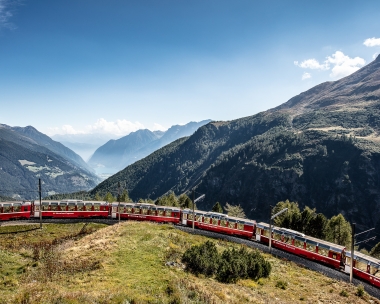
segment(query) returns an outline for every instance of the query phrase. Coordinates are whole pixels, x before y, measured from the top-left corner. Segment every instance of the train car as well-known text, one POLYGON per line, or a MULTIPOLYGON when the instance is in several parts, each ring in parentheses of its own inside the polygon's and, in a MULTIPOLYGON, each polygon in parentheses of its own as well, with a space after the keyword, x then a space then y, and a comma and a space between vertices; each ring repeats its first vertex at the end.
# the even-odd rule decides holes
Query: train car
MULTIPOLYGON (((254 229, 256 222, 252 220, 238 218, 215 212, 207 212, 196 210, 194 212, 195 218, 194 227, 205 230, 213 231, 219 233, 234 235, 247 238, 252 238, 254 233, 254 229)), ((184 209, 186 210, 182 210, 182 215, 181 222, 183 225, 192 226, 193 222, 193 211, 189 209, 184 209)))
MULTIPOLYGON (((305 258, 323 263, 334 268, 339 269, 344 267, 345 247, 329 242, 308 236, 296 231, 288 229, 272 226, 272 247, 280 249, 305 258)), ((269 244, 269 224, 260 222, 256 227, 256 240, 264 243, 269 244)))
POLYGON ((33 206, 33 216, 38 218, 40 215, 40 210, 42 209, 42 217, 45 218, 108 218, 109 214, 109 206, 107 202, 103 201, 91 201, 73 200, 53 201, 44 200, 40 209, 40 202, 36 201, 33 206))
MULTIPOLYGON (((353 271, 353 275, 379 288, 380 288, 380 260, 364 254, 356 251, 354 251, 353 271)), ((346 273, 350 274, 351 270, 351 252, 347 250, 345 257, 345 269, 344 269, 346 273)))
MULTIPOLYGON (((157 206, 153 204, 127 203, 120 203, 120 218, 123 219, 135 220, 144 221, 151 221, 163 223, 170 223, 179 224, 180 220, 181 209, 177 207, 161 206, 157 206)), ((112 205, 111 217, 115 219, 119 218, 119 203, 114 202, 112 205)))
POLYGON ((0 202, 0 221, 10 220, 15 219, 29 219, 31 215, 31 202, 27 201, 10 201, 8 202, 0 202))

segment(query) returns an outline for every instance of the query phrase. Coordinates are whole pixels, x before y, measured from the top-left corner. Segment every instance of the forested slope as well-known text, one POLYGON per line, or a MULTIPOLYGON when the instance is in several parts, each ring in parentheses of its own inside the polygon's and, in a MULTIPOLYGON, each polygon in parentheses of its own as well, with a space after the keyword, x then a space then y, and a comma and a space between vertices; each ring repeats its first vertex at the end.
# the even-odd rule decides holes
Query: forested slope
POLYGON ((248 217, 258 219, 267 219, 270 205, 286 199, 313 207, 329 216, 342 212, 346 218, 364 226, 374 225, 378 222, 380 206, 380 55, 375 61, 353 74, 336 82, 327 82, 298 95, 279 107, 252 116, 225 122, 212 122, 198 129, 192 136, 176 141, 121 171, 96 187, 91 193, 116 192, 118 181, 129 191, 132 198, 156 198, 171 190, 179 194, 195 187, 197 192, 206 194, 206 198, 199 208, 209 210, 215 202, 238 204, 243 206, 248 217))

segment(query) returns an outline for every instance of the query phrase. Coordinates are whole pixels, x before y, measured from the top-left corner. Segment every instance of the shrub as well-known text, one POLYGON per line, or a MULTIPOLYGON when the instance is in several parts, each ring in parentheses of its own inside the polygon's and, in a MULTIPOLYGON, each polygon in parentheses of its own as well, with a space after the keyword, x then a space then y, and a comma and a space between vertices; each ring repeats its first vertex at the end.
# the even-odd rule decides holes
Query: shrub
POLYGON ((358 284, 356 295, 360 297, 363 297, 365 294, 364 286, 360 284, 359 286, 358 284))
POLYGON ((349 296, 347 292, 344 290, 343 289, 340 293, 340 295, 344 297, 348 297, 349 296))
POLYGON ((280 280, 278 281, 277 281, 275 286, 278 288, 285 290, 287 287, 287 282, 283 281, 284 280, 280 280))
POLYGON ((238 250, 234 248, 225 250, 220 256, 214 243, 208 241, 201 245, 192 247, 183 254, 182 261, 186 266, 187 270, 197 275, 202 274, 206 276, 212 276, 215 274, 218 281, 226 283, 233 283, 240 279, 246 279, 248 278, 257 280, 262 277, 268 277, 271 271, 271 264, 265 260, 257 250, 249 251, 244 247, 242 247, 238 250))
POLYGON ((202 274, 206 276, 211 276, 215 273, 217 269, 219 264, 220 256, 214 243, 210 241, 208 241, 203 244, 198 246, 193 246, 187 250, 185 252, 182 257, 182 262, 186 265, 186 269, 191 272, 198 275, 202 274))

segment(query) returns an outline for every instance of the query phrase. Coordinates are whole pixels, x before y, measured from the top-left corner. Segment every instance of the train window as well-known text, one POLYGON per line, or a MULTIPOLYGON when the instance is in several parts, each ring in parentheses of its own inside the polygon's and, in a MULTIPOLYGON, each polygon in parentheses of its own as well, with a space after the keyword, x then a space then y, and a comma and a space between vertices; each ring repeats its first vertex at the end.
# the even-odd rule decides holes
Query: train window
POLYGON ((66 211, 66 208, 68 206, 64 203, 60 203, 60 205, 59 203, 60 211, 66 211))
POLYGON ((1 204, 0 207, 0 213, 3 213, 3 208, 1 204))
POLYGON ((273 239, 279 241, 281 240, 281 234, 279 234, 273 231, 273 239))
POLYGON ((142 207, 142 214, 147 215, 148 214, 149 208, 147 207, 142 207))
POLYGON ((263 229, 262 234, 264 236, 268 237, 269 239, 269 230, 265 229, 263 229))
POLYGON ((292 240, 291 236, 287 235, 284 235, 283 242, 289 244, 293 243, 292 242, 292 240))
POLYGON ((212 218, 212 224, 214 225, 218 225, 219 219, 217 218, 212 218))
POLYGON ((52 211, 58 211, 58 203, 57 202, 53 202, 52 204, 51 202, 50 209, 52 211))
POLYGON ((225 227, 226 227, 227 223, 227 220, 225 219, 221 219, 220 222, 220 226, 225 227))
POLYGON ((45 211, 49 210, 49 203, 47 202, 42 202, 42 211, 45 211))
POLYGON ((207 217, 205 216, 203 221, 205 222, 203 223, 210 224, 210 222, 211 218, 209 217, 207 217))
POLYGON ((12 212, 11 205, 12 204, 4 204, 3 207, 3 213, 8 213, 12 212))
POLYGON ((316 246, 312 244, 307 243, 306 245, 306 249, 311 252, 316 252, 316 246))
POLYGON ((131 206, 127 206, 123 209, 126 210, 123 212, 131 214, 132 212, 132 207, 131 206))
POLYGON ((235 222, 228 222, 228 227, 234 229, 235 227, 235 222))
POLYGON ((77 211, 84 211, 85 207, 84 208, 84 203, 77 203, 77 211))
POLYGON ((294 245, 297 247, 302 248, 304 247, 304 242, 299 240, 295 239, 294 245))
POLYGON ((21 204, 14 204, 13 208, 13 212, 21 212, 21 204))
POLYGON ((68 205, 68 211, 75 211, 76 209, 75 203, 69 202, 68 205))
POLYGON ((190 215, 189 213, 187 219, 189 220, 193 220, 193 214, 191 213, 190 215))
POLYGON ((379 268, 377 268, 372 266, 371 265, 370 270, 371 275, 378 277, 380 277, 380 273, 379 268))
POLYGON ((318 254, 320 254, 320 255, 328 257, 328 250, 320 247, 318 249, 318 254))
POLYGON ((85 206, 86 211, 92 211, 93 205, 92 207, 92 203, 86 203, 85 206))
POLYGON ((100 211, 100 204, 98 203, 94 203, 94 207, 93 205, 94 209, 94 211, 100 211))
POLYGON ((196 221, 201 222, 202 222, 202 220, 203 216, 201 215, 196 215, 196 221))
POLYGON ((356 260, 355 267, 356 268, 364 272, 368 271, 367 270, 367 263, 366 263, 356 260))
POLYGON ((140 207, 138 206, 134 206, 133 209, 133 213, 136 214, 140 214, 140 207))
POLYGON ((237 225, 237 229, 240 230, 244 230, 244 224, 239 222, 237 225))

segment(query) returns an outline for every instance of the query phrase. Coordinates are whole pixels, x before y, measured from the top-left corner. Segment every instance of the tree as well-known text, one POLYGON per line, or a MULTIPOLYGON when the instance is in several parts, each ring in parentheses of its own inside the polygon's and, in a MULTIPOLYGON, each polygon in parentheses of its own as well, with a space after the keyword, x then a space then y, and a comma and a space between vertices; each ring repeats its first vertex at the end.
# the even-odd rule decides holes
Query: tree
POLYGON ((224 208, 228 215, 234 217, 242 218, 246 218, 246 216, 243 209, 240 205, 231 205, 228 203, 226 203, 226 205, 224 208))
MULTIPOLYGON (((191 199, 185 194, 181 194, 178 199, 179 204, 182 209, 189 208, 187 209, 191 209, 193 208, 193 204, 191 199)), ((196 210, 196 205, 195 208, 196 210)))
POLYGON ((100 193, 98 191, 95 195, 95 199, 94 197, 95 201, 102 201, 102 197, 98 194, 100 193))
POLYGON ((298 221, 300 217, 300 213, 301 213, 297 202, 291 202, 288 200, 285 201, 281 201, 276 204, 272 211, 272 214, 275 214, 282 210, 286 208, 288 208, 287 212, 284 213, 278 216, 273 220, 275 225, 281 227, 297 230, 296 229, 298 226, 298 221))
POLYGON ((379 259, 380 259, 380 242, 378 243, 371 249, 370 254, 371 256, 376 258, 379 259))
POLYGON ((223 213, 223 209, 219 202, 216 202, 214 206, 212 207, 212 211, 214 212, 223 213))
POLYGON ((334 216, 328 221, 326 228, 327 228, 327 232, 326 234, 327 240, 340 245, 345 246, 349 246, 351 242, 351 227, 348 221, 346 221, 343 215, 339 214, 340 215, 334 216))
POLYGON ((116 201, 116 198, 114 197, 113 196, 110 192, 106 192, 108 193, 105 195, 103 200, 109 202, 107 203, 111 203, 116 201))
POLYGON ((133 201, 129 198, 129 196, 128 192, 124 189, 122 193, 119 198, 120 200, 118 201, 123 202, 129 202, 133 201))

